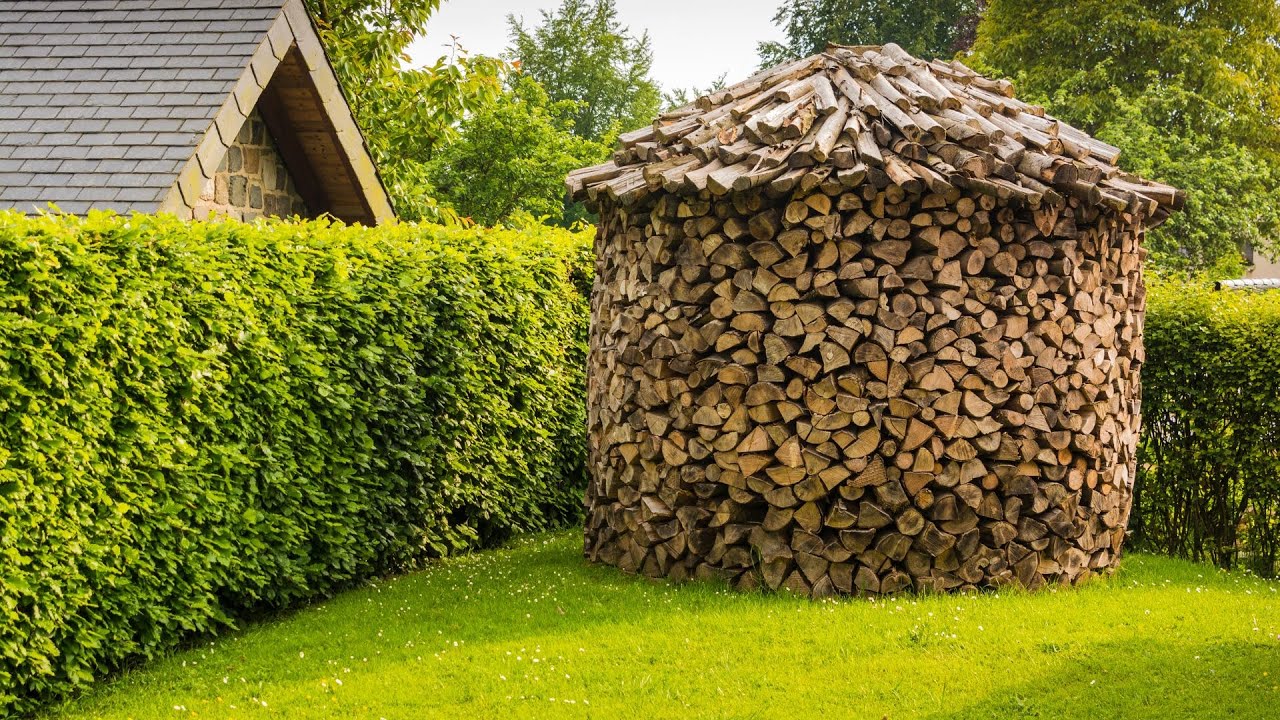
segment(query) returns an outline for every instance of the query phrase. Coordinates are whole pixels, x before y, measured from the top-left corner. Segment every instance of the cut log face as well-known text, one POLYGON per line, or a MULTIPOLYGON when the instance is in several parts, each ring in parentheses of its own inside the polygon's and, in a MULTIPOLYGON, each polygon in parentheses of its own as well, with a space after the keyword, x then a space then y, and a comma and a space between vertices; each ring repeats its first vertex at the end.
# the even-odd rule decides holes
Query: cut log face
POLYGON ((969 589, 1015 582, 1031 588, 1080 582, 1116 565, 1136 468, 1142 343, 1144 227, 1172 210, 1178 193, 1116 174, 1114 150, 1010 97, 1006 85, 981 78, 956 63, 921 63, 891 45, 880 48, 836 48, 734 85, 623 139, 612 173, 596 168, 570 175, 569 189, 599 211, 588 377, 589 470, 585 552, 589 559, 655 577, 728 579, 735 587, 781 589, 815 596, 969 589))

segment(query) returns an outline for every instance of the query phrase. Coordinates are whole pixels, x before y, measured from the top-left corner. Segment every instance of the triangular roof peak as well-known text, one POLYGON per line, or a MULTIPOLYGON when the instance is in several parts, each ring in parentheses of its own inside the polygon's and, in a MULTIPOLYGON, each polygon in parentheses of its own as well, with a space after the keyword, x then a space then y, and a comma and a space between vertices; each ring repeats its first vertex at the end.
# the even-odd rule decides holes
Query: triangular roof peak
POLYGON ((0 207, 34 212, 53 202, 63 210, 79 214, 95 208, 145 212, 168 211, 192 218, 201 190, 216 171, 250 113, 258 109, 310 210, 370 225, 393 217, 390 202, 302 0, 0 0, 0 144, 0 207))
POLYGON ((936 193, 958 188, 990 194, 1010 203, 1038 207, 1073 195, 1093 204, 1143 213, 1149 225, 1161 222, 1184 202, 1181 191, 1124 173, 1116 165, 1120 151, 1014 97, 1011 82, 985 78, 958 61, 920 61, 892 43, 881 46, 830 46, 822 53, 775 67, 660 116, 652 126, 622 135, 611 162, 573 172, 567 182, 573 196, 593 202, 604 198, 627 205, 659 189, 684 195, 723 194, 766 187, 783 193, 803 184, 815 185, 833 175, 850 188, 870 179, 936 193))

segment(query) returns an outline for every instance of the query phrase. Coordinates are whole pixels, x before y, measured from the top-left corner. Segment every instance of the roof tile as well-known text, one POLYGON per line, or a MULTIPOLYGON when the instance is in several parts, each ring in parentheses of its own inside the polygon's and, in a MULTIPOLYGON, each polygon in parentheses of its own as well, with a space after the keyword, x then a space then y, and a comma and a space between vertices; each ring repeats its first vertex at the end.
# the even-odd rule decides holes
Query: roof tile
POLYGON ((0 0, 0 164, 0 207, 17 207, 29 211, 55 201, 64 211, 82 212, 93 206, 153 212, 246 67, 285 0, 0 0))

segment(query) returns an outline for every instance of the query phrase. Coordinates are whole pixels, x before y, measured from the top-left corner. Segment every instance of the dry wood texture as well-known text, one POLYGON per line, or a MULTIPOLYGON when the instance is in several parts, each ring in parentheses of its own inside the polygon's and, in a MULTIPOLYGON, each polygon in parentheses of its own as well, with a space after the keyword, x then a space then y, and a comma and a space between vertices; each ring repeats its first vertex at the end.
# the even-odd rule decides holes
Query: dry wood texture
POLYGON ((1181 205, 1179 192, 1117 171, 1115 150, 1011 97, 1009 84, 978 77, 959 64, 924 63, 891 46, 839 48, 762 74, 661 117, 653 127, 627 135, 612 163, 572 173, 568 188, 600 210, 589 376, 591 479, 587 493, 586 555, 651 577, 725 577, 741 587, 781 588, 812 595, 954 589, 1014 582, 1030 587, 1075 582, 1114 566, 1124 536, 1135 469, 1143 299, 1141 231, 1181 205))

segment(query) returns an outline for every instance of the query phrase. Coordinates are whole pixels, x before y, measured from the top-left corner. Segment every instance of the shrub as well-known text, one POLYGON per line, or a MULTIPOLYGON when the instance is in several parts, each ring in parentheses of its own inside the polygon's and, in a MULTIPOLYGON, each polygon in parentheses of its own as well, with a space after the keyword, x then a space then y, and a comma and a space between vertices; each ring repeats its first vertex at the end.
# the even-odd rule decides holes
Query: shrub
POLYGON ((1280 293, 1216 292, 1204 284, 1154 280, 1150 285, 1145 335, 1147 361, 1143 369, 1143 428, 1134 515, 1130 523, 1137 545, 1195 559, 1209 559, 1227 568, 1241 561, 1263 574, 1274 574, 1280 550, 1280 293))
POLYGON ((584 480, 584 353, 590 240, 558 230, 486 231, 403 225, 369 229, 316 222, 297 224, 184 223, 155 216, 28 217, 0 212, 0 714, 31 711, 37 702, 79 688, 127 658, 152 656, 187 637, 224 628, 248 613, 285 606, 371 576, 407 568, 424 558, 491 544, 514 532, 542 529, 577 517, 584 480))

